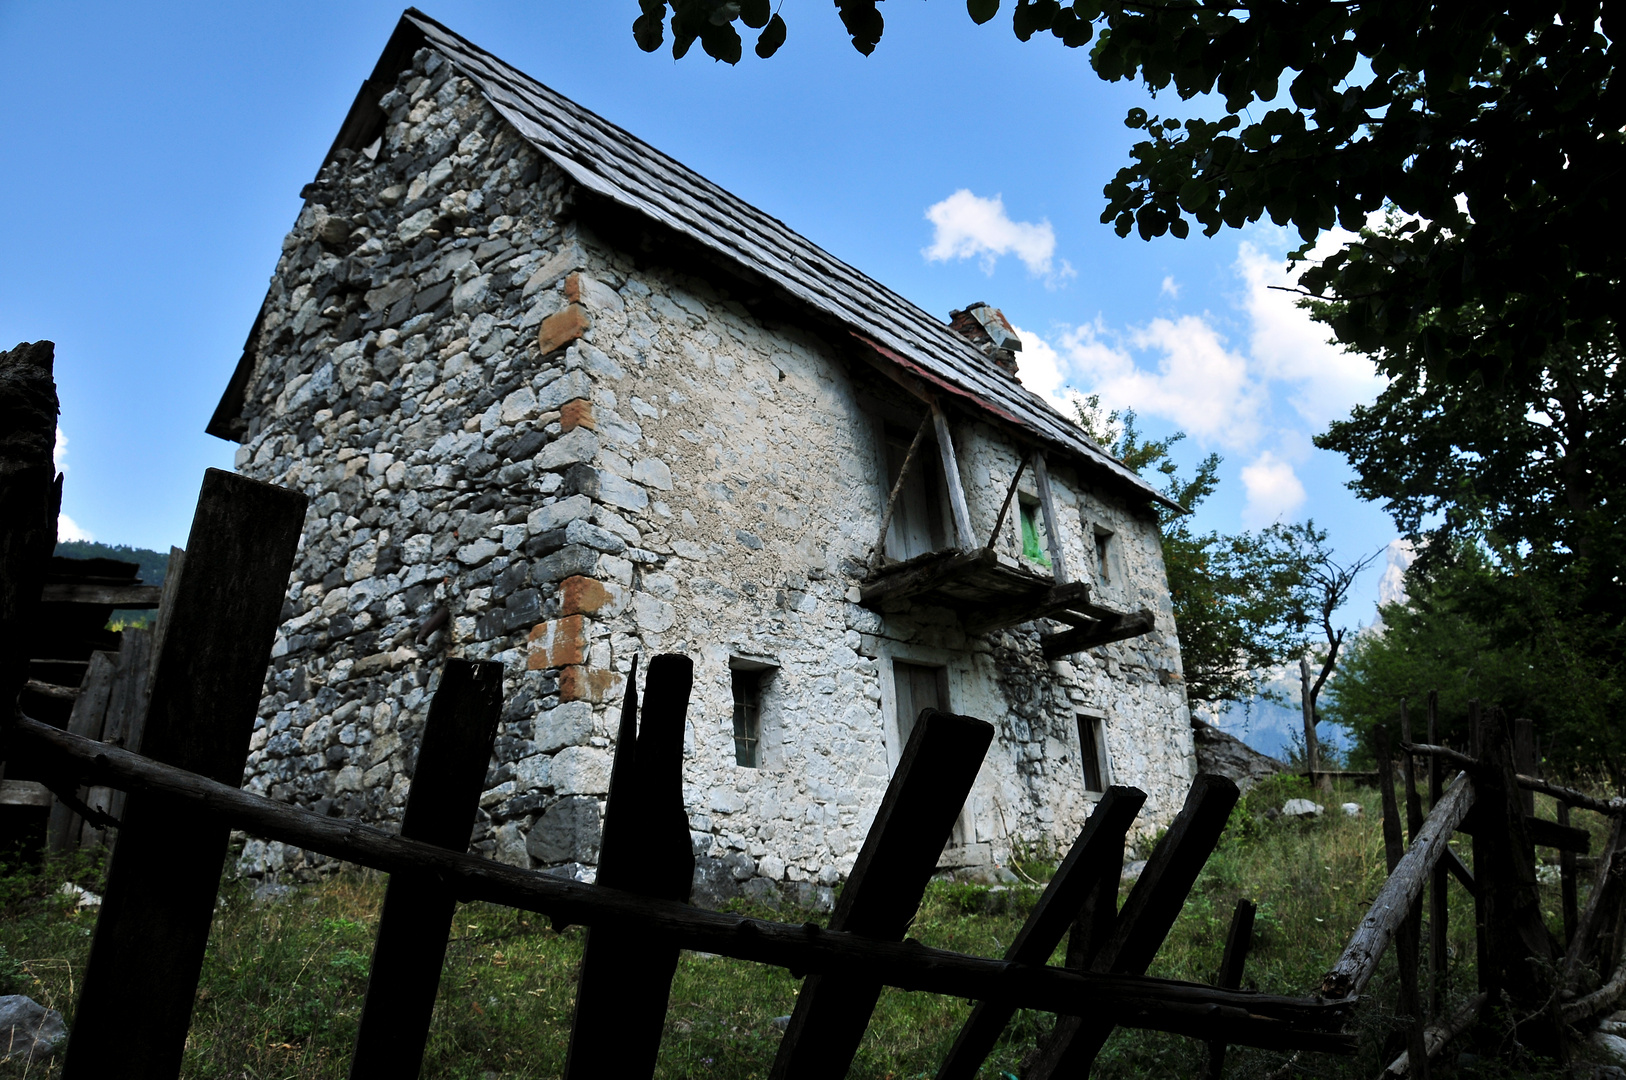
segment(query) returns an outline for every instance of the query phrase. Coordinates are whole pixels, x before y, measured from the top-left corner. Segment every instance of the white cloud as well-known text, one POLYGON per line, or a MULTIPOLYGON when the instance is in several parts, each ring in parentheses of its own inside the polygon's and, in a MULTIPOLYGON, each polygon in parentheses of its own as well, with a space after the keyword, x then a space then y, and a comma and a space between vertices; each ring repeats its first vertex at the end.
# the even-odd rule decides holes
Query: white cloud
MULTIPOLYGON (((1260 384, 1249 375, 1247 357, 1225 347, 1225 339, 1201 316, 1184 316, 1174 320, 1161 318, 1123 333, 1111 334, 1100 321, 1073 328, 1063 334, 1060 351, 1073 378, 1099 396, 1112 409, 1132 408, 1143 415, 1168 419, 1199 440, 1240 448, 1252 447, 1262 435, 1261 412, 1267 400, 1260 384), (1135 353, 1148 354, 1149 367, 1137 361, 1135 353)), ((1024 358, 1032 347, 1024 337, 1024 358)))
POLYGON ((1163 279, 1161 287, 1161 294, 1166 295, 1177 300, 1182 287, 1177 283, 1171 275, 1166 275, 1163 279))
POLYGON ((65 472, 67 467, 64 463, 68 439, 58 424, 55 433, 55 442, 53 452, 53 464, 58 472, 65 472))
POLYGON ((1306 499, 1306 491, 1290 463, 1270 451, 1265 451, 1241 470, 1241 477, 1246 493, 1246 503, 1242 512, 1243 523, 1252 529, 1285 519, 1300 507, 1306 499))
MULTIPOLYGON (((984 272, 991 274, 998 257, 1014 253, 1033 275, 1051 275, 1056 242, 1053 228, 1047 220, 1036 223, 1013 221, 1006 212, 1001 195, 983 199, 963 188, 925 210, 934 227, 933 243, 922 252, 930 262, 979 257, 984 272)), ((1063 260, 1059 277, 1073 276, 1073 269, 1063 260)))
MULTIPOLYGON (((1385 384, 1369 360, 1332 343, 1330 328, 1311 320, 1307 312, 1297 306, 1298 295, 1272 286, 1294 286, 1305 265, 1290 274, 1283 260, 1246 241, 1241 242, 1234 268, 1246 287, 1244 307, 1251 321, 1249 352, 1259 376, 1291 384, 1286 399, 1307 422, 1318 428, 1347 415, 1353 402, 1372 400, 1385 384)), ((1340 237, 1315 251, 1317 258, 1329 254, 1344 242, 1340 237)))
POLYGON ((57 535, 59 541, 90 541, 95 539, 90 533, 79 526, 67 514, 59 514, 57 524, 57 535))

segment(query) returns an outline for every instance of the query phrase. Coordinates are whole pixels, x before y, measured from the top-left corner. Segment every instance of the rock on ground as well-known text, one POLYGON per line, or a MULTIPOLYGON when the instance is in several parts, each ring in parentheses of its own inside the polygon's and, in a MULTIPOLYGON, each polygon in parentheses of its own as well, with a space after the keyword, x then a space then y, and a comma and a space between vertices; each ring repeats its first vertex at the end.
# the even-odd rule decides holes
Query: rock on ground
POLYGON ((47 1009, 24 995, 0 996, 0 1063, 15 1061, 27 1063, 42 1061, 53 1053, 66 1040, 67 1030, 61 1014, 54 1010, 47 1009))

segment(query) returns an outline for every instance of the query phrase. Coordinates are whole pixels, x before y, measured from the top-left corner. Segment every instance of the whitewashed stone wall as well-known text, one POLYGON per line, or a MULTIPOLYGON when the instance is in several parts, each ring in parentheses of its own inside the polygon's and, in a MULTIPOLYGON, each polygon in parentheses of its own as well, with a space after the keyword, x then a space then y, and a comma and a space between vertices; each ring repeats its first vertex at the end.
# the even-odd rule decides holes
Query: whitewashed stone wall
MULTIPOLYGON (((998 733, 946 862, 990 874, 1017 843, 1065 847, 1087 816, 1075 717, 1080 710, 1103 716, 1113 780, 1147 789, 1146 834, 1172 818, 1192 775, 1192 745, 1155 524, 1098 495, 1062 462, 1052 466, 1068 562, 1077 577, 1093 574, 1095 526, 1119 538, 1110 601, 1158 611, 1158 632, 1050 665, 1039 659, 1035 627, 968 639, 951 613, 922 608, 873 613, 854 602, 885 498, 875 429, 847 364, 814 334, 754 317, 752 299, 611 249, 574 221, 569 187, 439 57, 423 50, 383 104, 391 120, 374 154, 342 154, 307 191, 307 206, 285 244, 260 323, 237 467, 248 475, 304 489, 313 500, 249 762, 248 788, 335 814, 398 822, 438 660, 448 654, 501 660, 508 667, 505 710, 476 833, 476 850, 507 861, 591 875, 618 702, 634 657, 679 650, 696 659, 683 786, 707 895, 794 889, 816 902, 851 868, 898 755, 890 668, 895 659, 947 665, 952 708, 993 721, 998 733), (764 768, 734 765, 730 657, 778 665, 765 683, 764 768), (421 644, 418 629, 444 607, 447 626, 421 644)), ((955 427, 974 524, 989 528, 1018 459, 996 428, 967 422, 955 427)), ((242 868, 309 874, 323 868, 303 853, 251 841, 242 868)))

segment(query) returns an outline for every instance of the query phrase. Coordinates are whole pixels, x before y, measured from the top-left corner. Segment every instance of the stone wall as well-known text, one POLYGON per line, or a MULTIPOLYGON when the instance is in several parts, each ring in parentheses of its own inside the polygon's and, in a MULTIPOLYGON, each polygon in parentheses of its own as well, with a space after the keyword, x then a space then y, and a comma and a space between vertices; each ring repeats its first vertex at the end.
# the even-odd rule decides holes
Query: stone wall
MULTIPOLYGON (((493 858, 591 876, 618 701, 635 657, 681 650, 698 663, 686 742, 684 792, 708 897, 795 887, 817 901, 850 869, 898 756, 890 671, 895 659, 947 665, 952 708, 991 720, 999 732, 945 863, 989 870, 1018 844, 1065 845, 1090 811, 1079 765, 1078 712, 1102 716, 1113 779, 1149 790, 1148 833, 1171 818, 1192 775, 1191 740, 1155 525, 1103 497, 1063 463, 1052 467, 1068 561, 1077 574, 1095 574, 1095 529, 1112 530, 1111 583, 1101 587, 1114 604, 1158 611, 1156 633, 1049 665, 1040 660, 1034 627, 968 639, 951 613, 917 607, 877 613, 857 605, 857 589, 885 500, 870 384, 815 334, 753 315, 757 299, 612 249, 575 219, 570 188, 437 56, 423 50, 381 105, 391 117, 381 142, 364 153, 342 152, 313 185, 279 262, 259 325, 238 467, 246 474, 306 490, 313 502, 247 772, 250 789, 336 814, 398 821, 437 663, 446 654, 502 660, 508 671, 503 719, 474 846, 493 858), (743 660, 771 667, 764 681, 764 767, 734 764, 730 664, 743 660), (446 627, 421 641, 420 629, 443 609, 446 627)), ((1018 457, 997 429, 968 421, 955 426, 974 523, 990 527, 1018 457)), ((322 870, 307 855, 252 841, 243 857, 247 872, 322 870)), ((1013 525, 1006 526, 1009 557, 1020 558, 1013 525)))

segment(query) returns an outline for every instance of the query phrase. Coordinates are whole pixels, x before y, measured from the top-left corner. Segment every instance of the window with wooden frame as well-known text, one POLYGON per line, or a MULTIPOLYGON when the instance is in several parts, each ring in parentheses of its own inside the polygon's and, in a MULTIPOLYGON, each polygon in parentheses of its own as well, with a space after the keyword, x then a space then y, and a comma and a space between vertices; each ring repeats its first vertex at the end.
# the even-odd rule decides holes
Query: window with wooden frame
POLYGON ((907 743, 921 712, 928 708, 949 712, 947 668, 895 660, 893 667, 899 754, 907 743))
POLYGON ((1108 771, 1104 750, 1104 718, 1081 713, 1077 717, 1080 739, 1081 763, 1086 793, 1101 793, 1105 791, 1108 771))
POLYGON ((1048 538, 1043 519, 1042 510, 1039 503, 1023 498, 1018 499, 1018 519, 1023 557, 1047 567, 1052 564, 1048 549, 1048 538))
MULTIPOLYGON (((893 509, 884 551, 887 557, 901 561, 948 547, 950 543, 940 452, 933 433, 928 431, 917 450, 893 509)), ((899 425, 884 423, 886 470, 883 497, 889 496, 901 472, 916 433, 899 425)))
POLYGON ((733 731, 736 765, 749 768, 761 768, 761 750, 762 686, 767 669, 750 669, 732 668, 731 673, 733 696, 733 731))
POLYGON ((1114 536, 1112 532, 1099 527, 1094 527, 1093 534, 1095 551, 1096 579, 1097 584, 1102 585, 1113 584, 1113 579, 1111 568, 1113 551, 1112 547, 1114 536))

